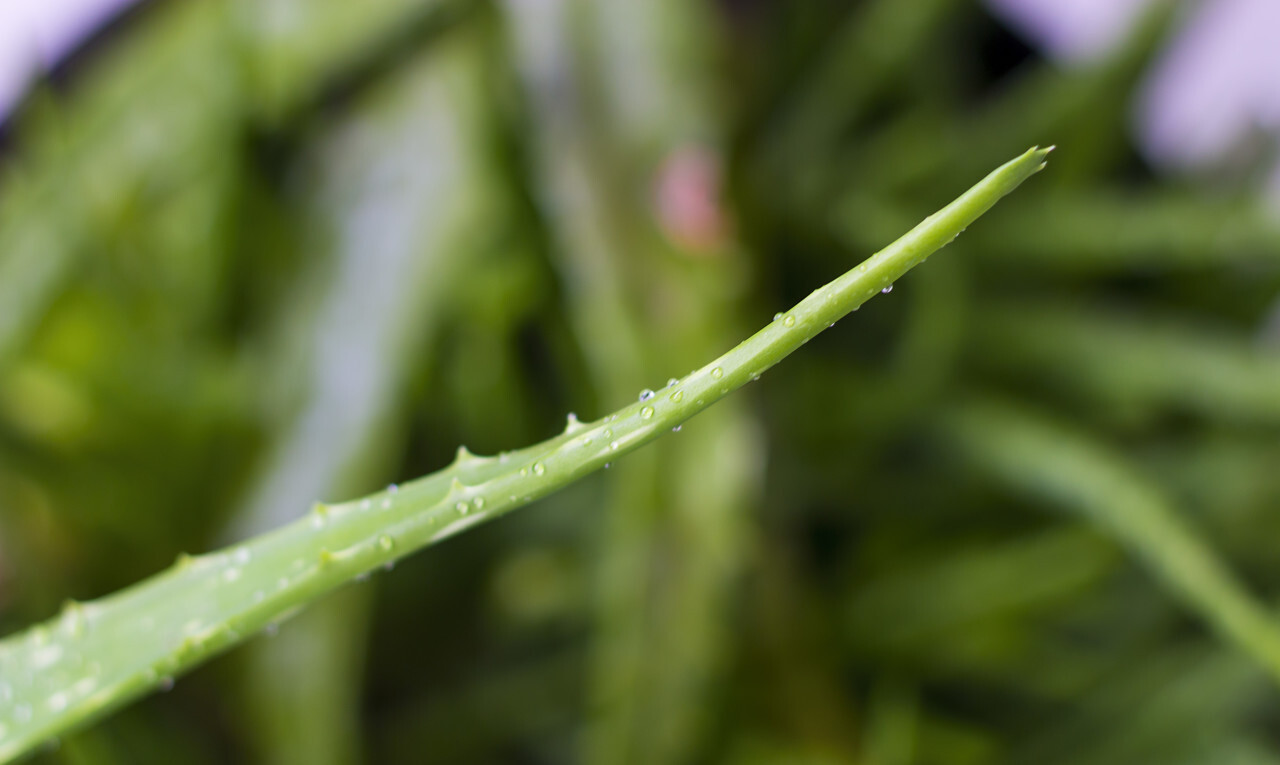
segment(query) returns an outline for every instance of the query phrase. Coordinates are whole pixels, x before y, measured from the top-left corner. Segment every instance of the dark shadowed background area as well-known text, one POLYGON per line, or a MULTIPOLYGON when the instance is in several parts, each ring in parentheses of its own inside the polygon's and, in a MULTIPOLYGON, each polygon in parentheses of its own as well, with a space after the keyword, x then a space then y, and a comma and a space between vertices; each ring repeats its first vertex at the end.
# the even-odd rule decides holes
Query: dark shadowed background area
POLYGON ((1202 763, 1280 765, 1280 286, 1280 12, 1272 0, 1177 2, 650 0, 149 0, 82 9, 60 41, 22 57, 18 3, 12 1, 0 70, 44 69, 0 92, 14 106, 0 129, 0 635, 53 615, 65 598, 94 599, 163 569, 182 551, 203 552, 296 519, 317 499, 341 500, 444 467, 460 444, 487 455, 559 433, 568 412, 593 419, 713 358, 1031 145, 1057 144, 1048 168, 939 255, 759 380, 653 445, 527 509, 437 546, 348 588, 149 698, 40 752, 38 763, 669 763, 923 765, 1202 763))

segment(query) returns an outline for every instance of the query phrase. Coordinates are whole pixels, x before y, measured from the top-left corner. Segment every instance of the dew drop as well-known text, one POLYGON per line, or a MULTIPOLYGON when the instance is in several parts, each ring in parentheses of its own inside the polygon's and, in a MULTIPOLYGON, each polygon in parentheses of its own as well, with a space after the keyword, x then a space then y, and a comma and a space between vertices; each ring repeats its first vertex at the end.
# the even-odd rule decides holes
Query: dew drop
POLYGON ((545 468, 541 462, 535 462, 532 467, 534 474, 538 476, 542 476, 545 472, 545 468))
POLYGON ((669 378, 667 382, 666 387, 671 387, 677 384, 680 381, 676 378, 669 378))
POLYGON ((386 491, 390 494, 395 494, 400 490, 397 484, 392 483, 388 485, 386 491))
POLYGON ((366 499, 361 502, 360 508, 366 511, 372 508, 372 503, 370 499, 366 499))
POLYGON ((651 389, 645 389, 640 392, 639 397, 639 401, 643 402, 648 401, 654 398, 655 394, 651 389))
POLYGON ((238 565, 245 565, 251 560, 251 552, 246 546, 240 546, 235 549, 232 555, 232 562, 238 565))
POLYGON ((679 424, 672 427, 672 432, 679 432, 682 428, 682 426, 683 425, 679 424))
POLYGON ((477 497, 472 502, 473 506, 476 511, 481 511, 485 505, 485 501, 483 497, 477 497))
POLYGON ((470 507, 468 503, 464 501, 459 501, 461 502, 456 503, 455 508, 460 515, 466 515, 470 511, 470 507))
POLYGON ((795 324, 795 317, 791 315, 787 315, 783 321, 784 326, 789 327, 793 327, 795 324))
POLYGON ((881 294, 889 294, 893 289, 893 284, 889 284, 881 290, 881 294))
POLYGON ((381 503, 381 508, 385 510, 391 508, 392 504, 391 499, 384 499, 381 503))
POLYGON ((670 401, 679 403, 683 398, 683 390, 675 390, 670 396, 670 401))
POLYGON ((610 451, 611 450, 616 450, 620 447, 617 441, 612 441, 609 446, 610 451))
POLYGON ((84 627, 84 617, 83 608, 80 604, 73 600, 69 600, 64 603, 61 618, 62 624, 67 634, 74 637, 78 637, 82 634, 84 627))
POLYGON ((603 468, 607 470, 611 468, 611 463, 606 462, 603 466, 603 468))
POLYGON ((68 702, 65 693, 59 692, 51 695, 48 701, 48 706, 51 711, 56 712, 60 712, 66 708, 68 702))
POLYGON ((610 429, 606 428, 603 432, 603 438, 612 438, 614 432, 610 429))
POLYGON ((863 263, 858 266, 859 273, 860 272, 866 273, 867 269, 867 263, 863 263))
POLYGON ((394 547, 394 542, 390 536, 386 535, 382 535, 378 537, 377 542, 379 549, 385 552, 390 552, 394 547))
POLYGON ((779 312, 775 313, 773 317, 773 321, 777 321, 783 317, 783 313, 779 312))
POLYGON ((639 414, 642 419, 651 419, 654 415, 654 411, 653 407, 647 406, 642 407, 639 414))
POLYGON ((157 686, 161 692, 169 692, 174 686, 174 680, 172 676, 165 676, 159 679, 157 686))

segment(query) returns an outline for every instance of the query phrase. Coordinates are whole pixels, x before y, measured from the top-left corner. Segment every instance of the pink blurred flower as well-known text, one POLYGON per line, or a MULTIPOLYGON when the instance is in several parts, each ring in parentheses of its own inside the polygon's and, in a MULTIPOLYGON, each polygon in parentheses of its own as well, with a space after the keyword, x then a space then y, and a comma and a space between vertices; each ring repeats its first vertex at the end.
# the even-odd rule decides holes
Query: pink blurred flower
POLYGON ((728 232, 726 217, 721 204, 721 167, 718 156, 705 148, 697 146, 685 146, 670 153, 659 168, 655 182, 654 201, 659 226, 672 242, 692 253, 711 254, 719 250, 724 243, 728 232))

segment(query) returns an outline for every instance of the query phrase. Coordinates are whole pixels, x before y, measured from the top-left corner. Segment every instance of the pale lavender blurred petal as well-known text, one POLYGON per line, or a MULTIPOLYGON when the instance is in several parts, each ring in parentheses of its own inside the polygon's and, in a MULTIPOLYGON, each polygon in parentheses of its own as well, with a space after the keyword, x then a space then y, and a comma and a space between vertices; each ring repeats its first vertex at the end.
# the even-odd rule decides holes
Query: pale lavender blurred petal
POLYGON ((0 4, 0 120, 16 104, 38 73, 51 67, 102 24, 136 0, 2 0, 0 4))
POLYGON ((1233 145, 1255 132, 1280 132, 1280 6, 1278 0, 1216 0, 1200 5, 1159 60, 1140 103, 1139 126, 1143 144, 1155 160, 1181 165, 1197 165, 1223 159, 1233 145))
POLYGON ((993 13, 1052 57, 1064 63, 1076 63, 1091 60, 1103 55, 1123 40, 1152 0, 986 0, 993 13))

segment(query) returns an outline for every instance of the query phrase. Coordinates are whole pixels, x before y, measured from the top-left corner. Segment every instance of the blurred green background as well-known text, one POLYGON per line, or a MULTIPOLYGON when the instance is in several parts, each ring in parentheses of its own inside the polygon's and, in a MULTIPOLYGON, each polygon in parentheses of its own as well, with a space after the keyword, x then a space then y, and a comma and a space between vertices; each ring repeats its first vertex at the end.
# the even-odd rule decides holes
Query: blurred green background
POLYGON ((1273 309, 1280 290, 1280 226, 1249 165, 1174 178, 1156 173, 1135 149, 1127 126, 1142 74, 1170 37, 1175 15, 1158 3, 1113 53, 1068 69, 1043 58, 971 0, 772 1, 154 0, 136 5, 33 91, 4 128, 0 168, 0 634, 53 615, 64 598, 93 599, 162 569, 181 551, 205 551, 301 515, 314 499, 340 500, 443 467, 460 443, 481 454, 517 447, 559 432, 568 411, 592 419, 714 357, 1032 144, 1058 144, 1048 168, 930 262, 751 386, 647 449, 512 517, 477 529, 350 588, 152 697, 40 753, 47 763, 820 763, 976 765, 1003 763, 1280 763, 1280 675, 1271 603, 1280 593, 1280 341, 1273 309))

